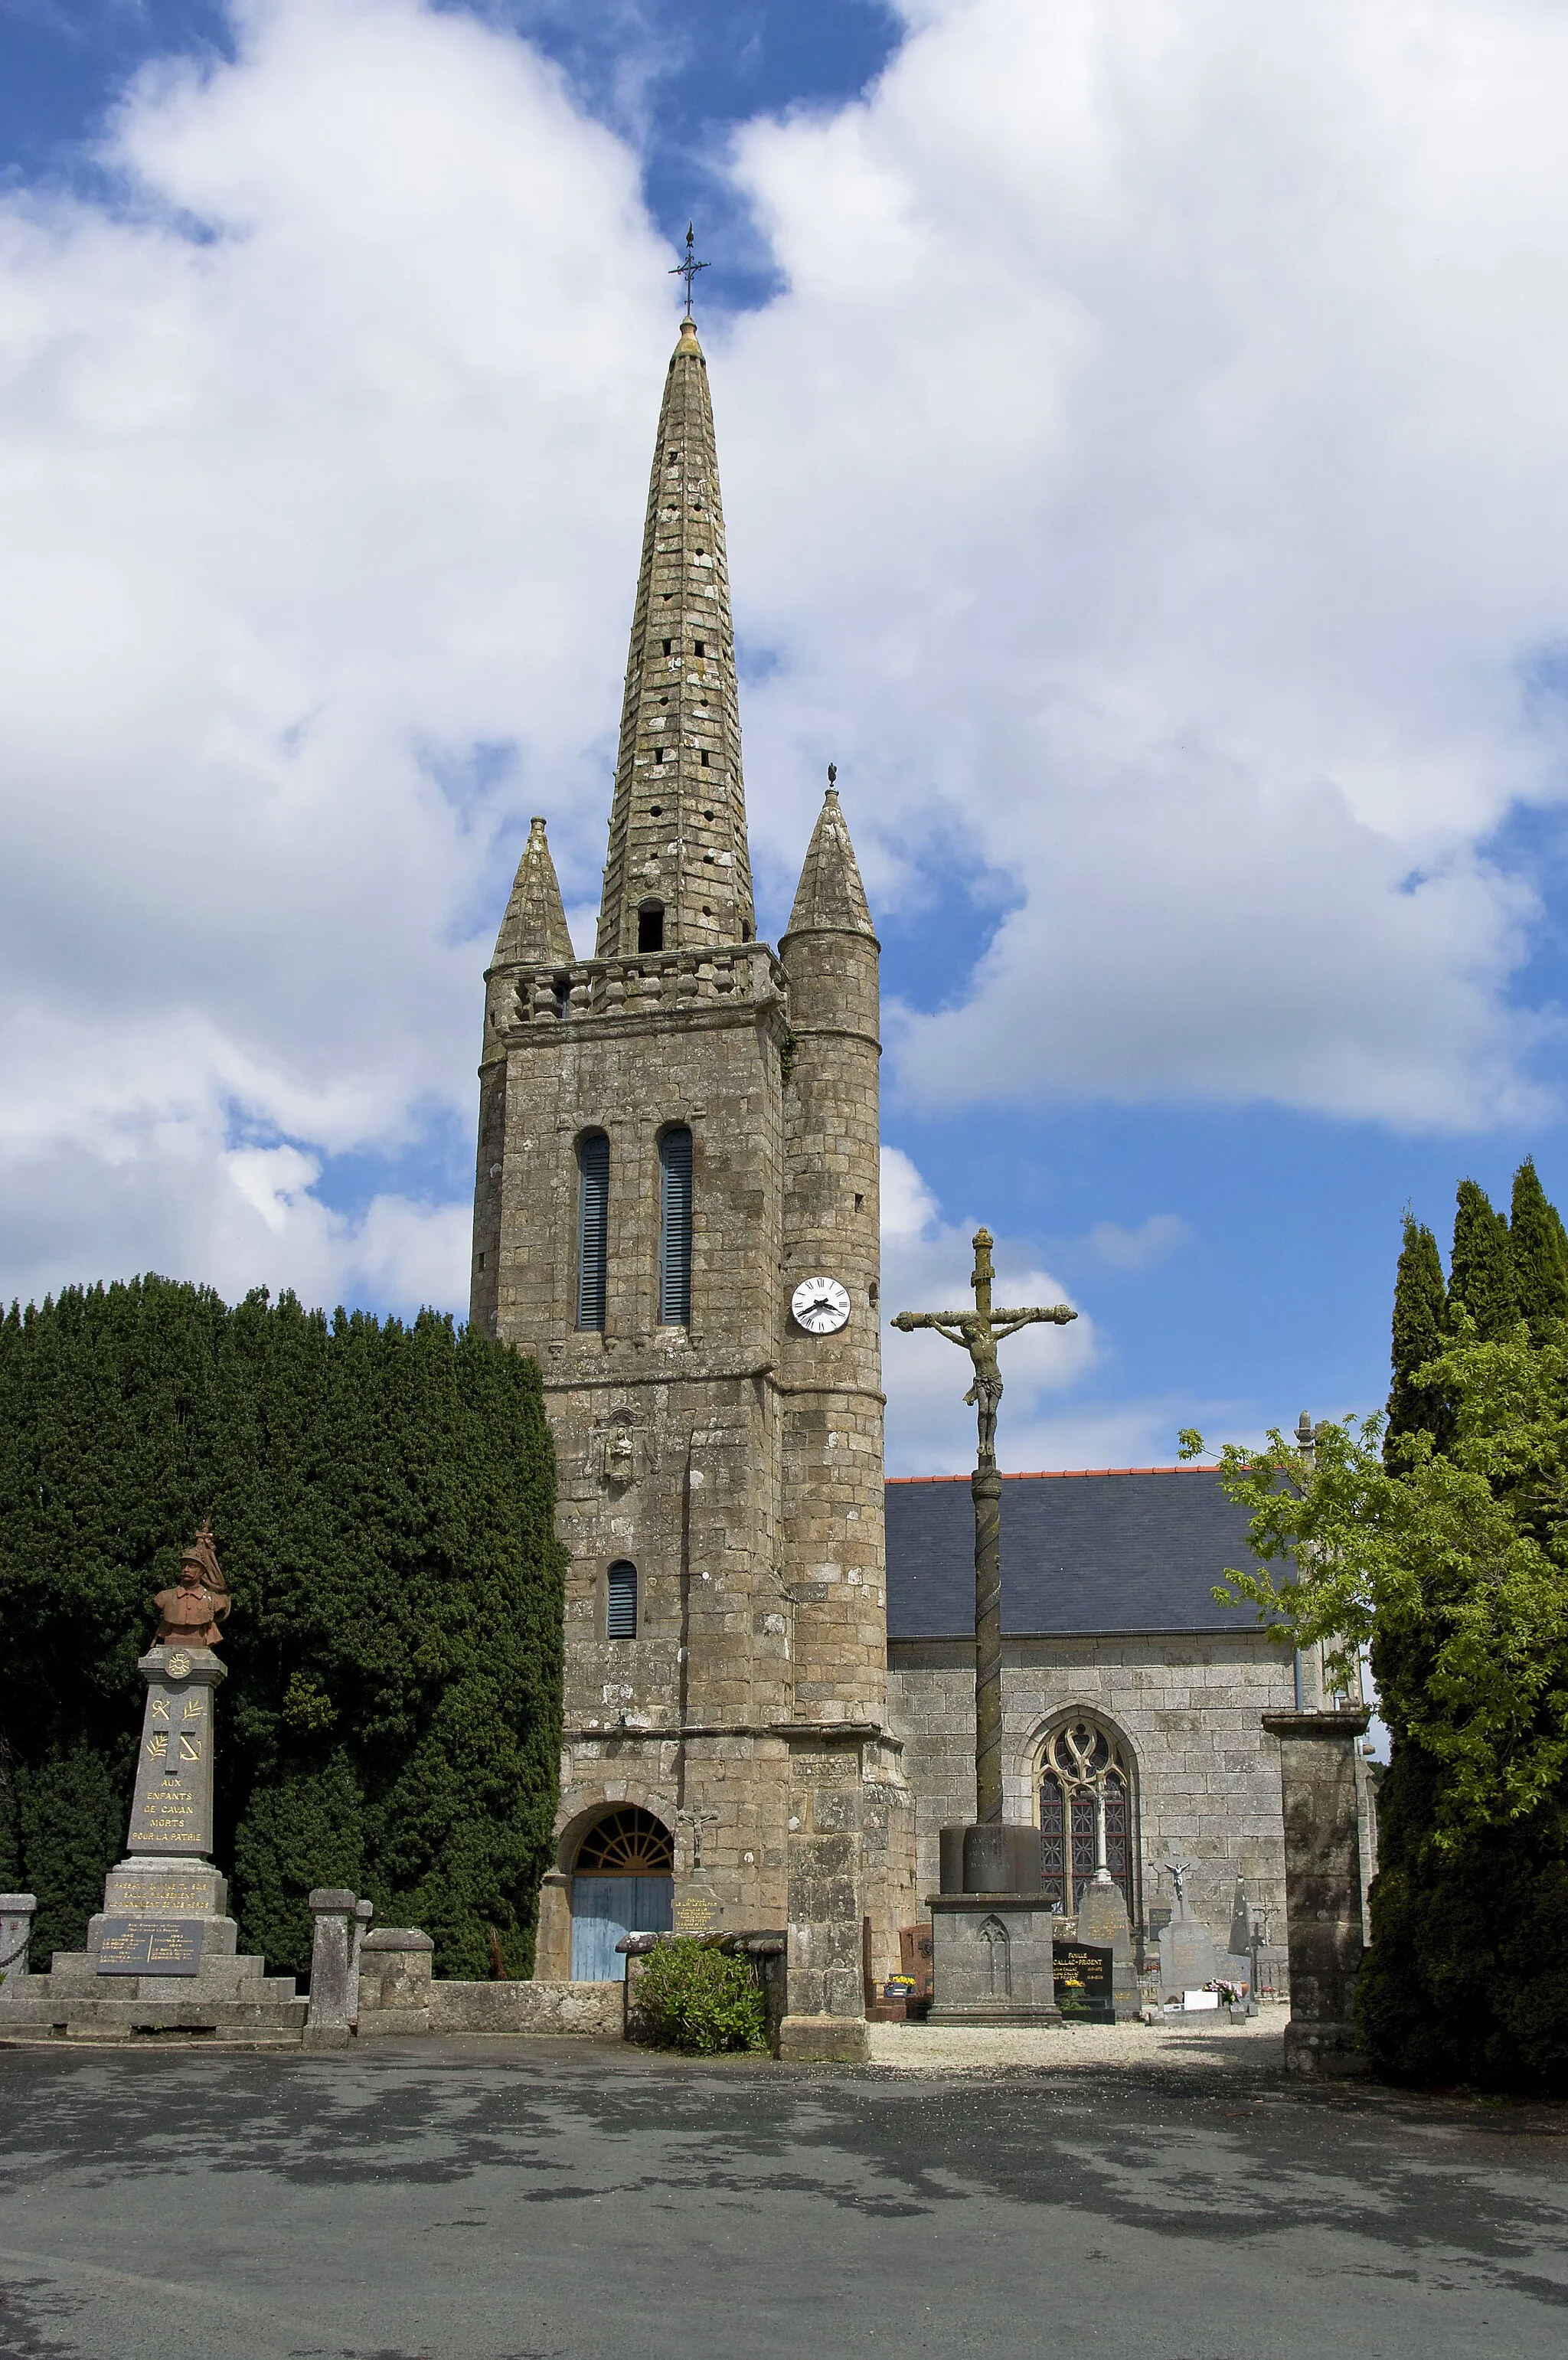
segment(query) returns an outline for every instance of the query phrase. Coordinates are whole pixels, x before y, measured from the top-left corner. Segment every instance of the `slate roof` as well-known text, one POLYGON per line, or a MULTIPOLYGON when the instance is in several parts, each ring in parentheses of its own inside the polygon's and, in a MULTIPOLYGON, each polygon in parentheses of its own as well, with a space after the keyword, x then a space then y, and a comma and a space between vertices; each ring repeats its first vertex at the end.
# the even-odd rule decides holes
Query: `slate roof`
MULTIPOLYGON (((1257 1628, 1253 1608, 1224 1609, 1208 1594, 1228 1565, 1246 1568, 1257 1563, 1246 1542, 1247 1514, 1225 1499, 1213 1470, 1181 1468, 1003 1476, 1001 1520, 1004 1633, 1021 1635, 1257 1628)), ((974 1524, 970 1484, 967 1478, 891 1480, 886 1487, 888 1633, 891 1638, 970 1636, 974 1628, 974 1524)))

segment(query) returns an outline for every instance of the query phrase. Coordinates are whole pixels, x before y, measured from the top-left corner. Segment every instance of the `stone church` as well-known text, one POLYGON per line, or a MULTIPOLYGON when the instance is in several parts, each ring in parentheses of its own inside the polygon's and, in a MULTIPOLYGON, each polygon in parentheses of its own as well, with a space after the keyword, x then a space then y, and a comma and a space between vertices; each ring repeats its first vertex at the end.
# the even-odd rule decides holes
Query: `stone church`
MULTIPOLYGON (((575 956, 544 831, 534 820, 485 980, 472 1288, 473 1319, 538 1358, 558 1453, 560 1533, 570 1552, 558 1863, 541 1892, 536 1974, 595 1980, 624 1971, 614 1943, 626 1928, 789 1928, 785 2054, 833 2053, 937 1885, 937 1830, 974 1815, 973 1564, 967 1480, 884 1481, 878 1269, 878 946, 844 813, 830 784, 778 949, 756 939, 724 532, 706 358, 688 315, 668 367, 650 479, 594 956, 575 956)), ((1202 1470, 1007 1478, 1003 1509, 1007 1818, 1037 1822, 1065 1913, 1093 1860, 1097 1796, 1112 1868, 1142 1942, 1170 1907, 1169 1851, 1187 1863, 1189 1905, 1225 1933, 1237 1884, 1283 1934, 1279 1765, 1259 1713, 1298 1701, 1304 1670, 1208 1594, 1243 1544, 1240 1519, 1202 1470)))

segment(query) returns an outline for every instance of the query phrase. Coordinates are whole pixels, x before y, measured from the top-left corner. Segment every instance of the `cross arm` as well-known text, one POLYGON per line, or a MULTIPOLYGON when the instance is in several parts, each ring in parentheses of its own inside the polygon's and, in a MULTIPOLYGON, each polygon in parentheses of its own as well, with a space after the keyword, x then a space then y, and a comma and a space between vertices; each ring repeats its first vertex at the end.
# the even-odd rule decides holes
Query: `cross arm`
POLYGON ((920 1329, 932 1329, 958 1344, 966 1345, 965 1323, 971 1315, 957 1313, 938 1313, 920 1314, 904 1312, 896 1316, 890 1322, 891 1326, 906 1333, 920 1329))
POLYGON ((1052 1324, 1063 1326, 1076 1319, 1078 1312, 1064 1305, 1042 1307, 1039 1306, 999 1310, 992 1315, 992 1332, 997 1341, 1030 1324, 1052 1324))

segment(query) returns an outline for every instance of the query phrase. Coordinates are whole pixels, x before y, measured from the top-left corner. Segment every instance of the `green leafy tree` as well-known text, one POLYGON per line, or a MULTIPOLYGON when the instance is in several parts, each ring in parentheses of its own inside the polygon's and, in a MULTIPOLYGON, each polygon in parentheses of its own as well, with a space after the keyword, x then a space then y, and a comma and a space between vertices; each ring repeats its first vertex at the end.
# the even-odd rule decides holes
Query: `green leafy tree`
POLYGON ((1533 1341, 1544 1341, 1553 1323, 1568 1316, 1568 1239, 1556 1208, 1548 1201, 1531 1159, 1526 1159, 1514 1176, 1509 1225, 1509 1240, 1518 1313, 1527 1320, 1533 1341))
POLYGON ((124 1285, 71 1290, 0 1322, 0 1881, 38 1892, 38 1950, 80 1948, 106 1870, 122 1851, 144 1692, 136 1660, 151 1638, 150 1598, 176 1576, 180 1547, 208 1512, 234 1601, 222 1651, 229 1675, 219 1695, 215 1835, 244 1942, 286 1971, 309 1965, 310 1886, 350 1884, 375 1902, 379 1917, 427 1928, 443 1975, 487 1975, 492 1925, 511 1973, 531 1965, 533 1908, 557 1803, 564 1556, 553 1535, 554 1469, 537 1367, 508 1349, 428 1312, 409 1326, 251 1295, 231 1310, 210 1290, 149 1277, 124 1285))
POLYGON ((1558 1328, 1537 1348, 1521 1321, 1502 1338, 1485 1338, 1461 1306, 1448 1348, 1415 1377, 1453 1405, 1454 1429, 1444 1454, 1421 1431, 1405 1438, 1394 1468, 1384 1461, 1381 1420, 1319 1424, 1312 1461, 1277 1431, 1261 1452, 1225 1448, 1221 1478, 1228 1495, 1250 1508, 1255 1568, 1232 1570, 1216 1598, 1251 1601, 1282 1644, 1324 1643, 1342 1679, 1367 1642, 1393 1754, 1379 1799, 1380 1870, 1371 1896, 1374 1939, 1358 1981, 1357 2009, 1369 2052, 1394 2076, 1568 2091, 1568 1330, 1558 1328))
POLYGON ((1417 1372, 1436 1359, 1443 1344, 1447 1293, 1440 1255, 1432 1232, 1407 1211, 1403 1222, 1403 1238, 1395 1283, 1391 1349, 1393 1378, 1387 1412, 1386 1451, 1405 1436, 1424 1430, 1439 1441, 1447 1435, 1448 1407, 1439 1392, 1417 1382, 1417 1372))
POLYGON ((1507 1219, 1494 1208, 1485 1192, 1474 1181, 1465 1180, 1458 1185, 1449 1285, 1449 1303, 1465 1310, 1477 1335, 1486 1342, 1508 1334, 1520 1314, 1515 1284, 1514 1255, 1507 1219))

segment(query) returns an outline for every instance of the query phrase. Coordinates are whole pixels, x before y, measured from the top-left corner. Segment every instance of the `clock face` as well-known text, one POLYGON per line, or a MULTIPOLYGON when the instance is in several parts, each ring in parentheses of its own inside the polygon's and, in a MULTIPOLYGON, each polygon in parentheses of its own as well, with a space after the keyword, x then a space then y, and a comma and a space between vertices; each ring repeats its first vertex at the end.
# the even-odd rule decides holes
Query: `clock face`
POLYGON ((844 1327, 850 1316, 851 1306, 848 1293, 841 1283, 826 1275, 809 1278, 795 1288, 790 1300, 794 1319, 808 1334, 828 1335, 844 1327))

